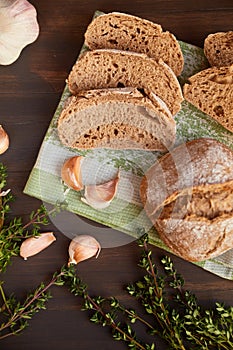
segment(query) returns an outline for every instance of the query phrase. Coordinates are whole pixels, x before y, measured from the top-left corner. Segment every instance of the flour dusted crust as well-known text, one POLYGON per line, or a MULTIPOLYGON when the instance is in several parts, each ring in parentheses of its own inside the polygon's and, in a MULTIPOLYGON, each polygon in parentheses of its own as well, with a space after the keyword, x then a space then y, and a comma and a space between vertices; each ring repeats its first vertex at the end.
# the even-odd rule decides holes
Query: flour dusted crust
POLYGON ((233 31, 230 31, 226 32, 219 32, 211 34, 208 35, 204 42, 204 52, 211 66, 221 67, 222 66, 228 66, 233 64, 233 31))
POLYGON ((149 169, 142 181, 140 191, 145 210, 165 244, 176 254, 189 261, 199 261, 211 258, 221 254, 233 247, 233 152, 226 146, 212 139, 198 139, 179 146, 170 153, 164 156, 149 169))
POLYGON ((113 89, 104 89, 84 91, 70 99, 70 103, 63 110, 58 121, 58 134, 62 143, 69 147, 83 149, 88 149, 101 147, 108 148, 157 150, 164 151, 172 147, 175 141, 176 131, 176 124, 170 112, 158 98, 153 101, 142 95, 139 90, 131 88, 118 88, 113 89))
POLYGON ((68 79, 68 83, 71 93, 75 95, 84 90, 123 87, 132 87, 144 90, 145 94, 149 96, 154 94, 164 101, 171 112, 173 116, 180 110, 183 99, 182 92, 178 81, 175 75, 169 66, 160 59, 158 62, 144 54, 140 54, 133 52, 129 52, 118 50, 103 49, 85 52, 77 61, 69 75, 68 79))
POLYGON ((192 104, 213 118, 227 129, 233 132, 233 65, 229 66, 221 67, 212 67, 204 70, 196 74, 189 78, 189 82, 183 86, 184 98, 192 104))
POLYGON ((116 12, 100 15, 90 23, 85 34, 85 43, 91 50, 100 49, 115 49, 131 51, 148 54, 146 55, 157 60, 161 59, 170 66, 176 75, 180 75, 183 69, 184 61, 182 52, 179 44, 174 35, 169 32, 164 32, 159 24, 134 16, 116 12))

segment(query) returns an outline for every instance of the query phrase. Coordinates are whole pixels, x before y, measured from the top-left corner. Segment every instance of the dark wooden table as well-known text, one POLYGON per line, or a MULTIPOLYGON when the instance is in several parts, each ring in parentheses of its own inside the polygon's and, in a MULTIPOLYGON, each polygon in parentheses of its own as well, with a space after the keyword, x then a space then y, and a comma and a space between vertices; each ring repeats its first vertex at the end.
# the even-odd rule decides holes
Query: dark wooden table
MULTIPOLYGON (((83 43, 83 34, 96 8, 105 12, 120 11, 140 16, 161 24, 164 28, 174 33, 178 39, 203 47, 203 39, 211 32, 232 30, 233 16, 233 0, 207 0, 203 1, 185 0, 136 0, 132 1, 118 0, 114 1, 76 0, 31 0, 37 9, 40 28, 40 35, 37 41, 25 49, 18 60, 10 66, 0 66, 0 121, 10 135, 11 144, 9 149, 0 159, 8 168, 8 183, 16 199, 12 206, 11 216, 22 216, 26 219, 31 210, 35 209, 40 205, 40 201, 23 194, 23 189, 37 156, 39 148, 63 90, 66 78, 83 43)), ((49 302, 46 310, 36 315, 22 335, 1 341, 0 348, 4 350, 46 350, 123 349, 127 348, 124 343, 113 341, 109 329, 90 323, 86 312, 80 311, 81 300, 72 296, 66 289, 54 287, 52 293, 54 297, 49 302)), ((107 296, 114 295, 127 305, 135 305, 124 289, 125 284, 142 276, 141 270, 137 267, 140 251, 135 242, 116 248, 104 249, 98 259, 89 260, 79 265, 79 273, 89 286, 90 294, 107 296)), ((51 223, 50 228, 57 233, 57 242, 49 248, 26 263, 21 258, 15 258, 4 276, 7 293, 15 292, 18 297, 23 297, 28 290, 34 288, 42 281, 47 281, 54 271, 67 261, 67 249, 70 239, 58 233, 51 223)), ((217 300, 223 301, 228 305, 232 305, 233 283, 220 278, 176 257, 172 257, 177 267, 186 280, 186 287, 195 293, 203 305, 210 306, 217 300)), ((162 250, 152 247, 157 263, 164 254, 162 250)), ((167 349, 161 343, 157 349, 167 349)))

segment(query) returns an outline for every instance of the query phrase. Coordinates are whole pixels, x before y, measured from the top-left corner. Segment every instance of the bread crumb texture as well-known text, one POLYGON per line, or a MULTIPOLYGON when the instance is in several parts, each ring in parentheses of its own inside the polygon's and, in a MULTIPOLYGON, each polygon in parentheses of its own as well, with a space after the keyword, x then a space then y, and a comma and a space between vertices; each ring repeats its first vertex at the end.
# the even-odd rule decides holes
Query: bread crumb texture
POLYGON ((212 34, 208 35, 204 42, 204 52, 211 66, 221 67, 222 66, 228 66, 233 64, 233 31, 230 31, 226 32, 219 32, 212 34))
POLYGON ((212 67, 204 70, 196 74, 189 78, 189 83, 185 84, 183 88, 184 98, 202 111, 210 116, 227 129, 233 132, 233 65, 226 67, 212 67))
POLYGON ((85 43, 91 50, 100 49, 114 49, 144 53, 157 60, 161 59, 168 64, 177 76, 179 76, 183 69, 184 61, 182 52, 179 44, 174 35, 167 31, 163 32, 162 27, 158 24, 152 22, 138 17, 121 13, 108 13, 97 17, 90 23, 85 34, 85 43))

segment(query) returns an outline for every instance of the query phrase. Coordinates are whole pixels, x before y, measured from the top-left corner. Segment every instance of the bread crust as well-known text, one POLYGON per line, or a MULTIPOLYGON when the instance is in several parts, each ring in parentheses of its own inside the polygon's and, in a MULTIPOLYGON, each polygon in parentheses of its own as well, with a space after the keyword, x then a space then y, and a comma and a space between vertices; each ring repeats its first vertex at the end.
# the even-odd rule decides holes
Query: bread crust
POLYGON ((184 98, 192 104, 213 118, 224 127, 232 132, 233 132, 233 65, 225 67, 212 67, 204 70, 196 74, 189 78, 189 82, 183 86, 183 90, 184 98))
POLYGON ((174 35, 169 32, 163 32, 162 27, 158 24, 152 22, 138 17, 123 13, 113 12, 96 17, 89 25, 85 34, 85 44, 92 50, 105 48, 110 49, 128 50, 147 54, 148 56, 157 60, 162 59, 165 63, 169 65, 176 75, 180 75, 183 69, 184 61, 182 52, 179 44, 174 35))
POLYGON ((222 66, 228 66, 233 64, 233 31, 230 31, 226 32, 219 32, 211 34, 208 35, 204 42, 204 52, 211 66, 221 67, 222 66))
POLYGON ((117 148, 131 148, 135 149, 142 148, 148 150, 157 150, 164 151, 173 146, 176 135, 176 124, 169 110, 165 108, 163 104, 156 100, 153 103, 136 89, 125 88, 127 89, 108 89, 84 91, 78 95, 71 98, 70 102, 62 112, 58 121, 58 134, 62 143, 69 147, 78 148, 94 148, 98 147, 117 148), (126 110, 122 115, 119 112, 123 106, 126 110))
POLYGON ((133 52, 129 52, 118 50, 114 50, 100 49, 86 52, 81 56, 73 67, 68 78, 68 83, 71 93, 75 95, 84 90, 108 88, 115 88, 121 86, 143 89, 146 95, 156 94, 160 98, 166 103, 173 116, 180 110, 183 99, 182 92, 178 81, 175 75, 168 65, 161 61, 157 62, 146 55, 133 52))
POLYGON ((176 254, 189 261, 201 261, 221 254, 229 249, 233 248, 233 152, 223 144, 211 139, 197 139, 177 147, 170 153, 164 156, 148 170, 141 183, 140 194, 146 212, 164 243, 176 254))

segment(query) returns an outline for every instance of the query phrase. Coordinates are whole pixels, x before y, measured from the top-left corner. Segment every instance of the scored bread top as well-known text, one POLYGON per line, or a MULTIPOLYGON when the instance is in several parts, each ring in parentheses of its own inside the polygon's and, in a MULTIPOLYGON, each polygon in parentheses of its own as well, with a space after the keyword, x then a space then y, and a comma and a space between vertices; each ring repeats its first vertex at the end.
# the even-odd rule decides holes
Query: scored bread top
POLYGON ((221 124, 227 129, 233 132, 233 65, 229 66, 223 67, 212 67, 204 70, 190 77, 188 83, 184 85, 183 90, 185 99, 221 124))
POLYGON ((176 254, 188 261, 201 261, 219 256, 228 250, 233 248, 233 180, 222 183, 200 185, 180 192, 176 198, 165 206, 161 216, 155 221, 155 226, 161 238, 168 247, 176 254))
POLYGON ((72 94, 76 94, 83 90, 119 87, 133 87, 141 89, 149 96, 154 93, 165 102, 173 116, 180 110, 183 99, 182 92, 178 81, 175 75, 168 65, 161 60, 157 62, 146 55, 118 50, 105 50, 99 50, 87 51, 79 58, 69 74, 68 81, 69 88, 72 94))
POLYGON ((162 27, 158 24, 152 22, 138 17, 122 13, 114 12, 99 16, 90 23, 85 34, 85 43, 91 50, 98 49, 113 49, 126 50, 144 53, 157 60, 161 59, 168 64, 177 76, 180 75, 183 69, 184 61, 182 52, 179 44, 174 35, 167 31, 163 32, 162 27))
POLYGON ((58 121, 58 132, 61 142, 67 146, 77 148, 94 148, 98 147, 117 148, 130 148, 137 149, 141 148, 151 150, 159 150, 164 151, 171 147, 175 143, 176 129, 176 124, 169 110, 165 108, 163 104, 155 100, 152 104, 151 100, 142 95, 137 89, 123 88, 119 89, 108 89, 85 91, 76 96, 72 97, 69 104, 63 110, 58 121))
POLYGON ((175 148, 158 160, 146 173, 141 182, 140 191, 141 198, 148 216, 150 217, 153 222, 158 218, 165 202, 169 197, 180 192, 181 190, 195 186, 207 184, 222 183, 233 179, 233 151, 223 144, 213 139, 208 139, 204 138, 190 141, 175 148))
POLYGON ((211 34, 208 35, 204 42, 204 52, 211 66, 215 66, 219 67, 224 66, 228 66, 233 64, 233 31, 229 31, 227 32, 219 32, 211 34))

